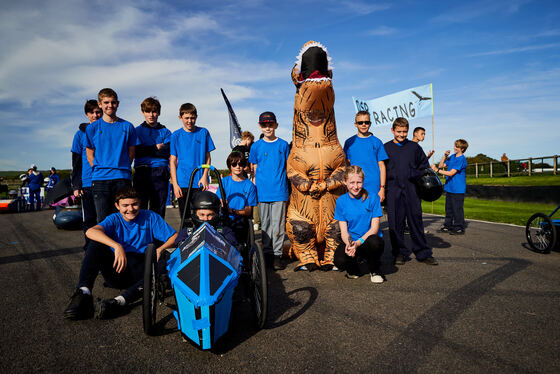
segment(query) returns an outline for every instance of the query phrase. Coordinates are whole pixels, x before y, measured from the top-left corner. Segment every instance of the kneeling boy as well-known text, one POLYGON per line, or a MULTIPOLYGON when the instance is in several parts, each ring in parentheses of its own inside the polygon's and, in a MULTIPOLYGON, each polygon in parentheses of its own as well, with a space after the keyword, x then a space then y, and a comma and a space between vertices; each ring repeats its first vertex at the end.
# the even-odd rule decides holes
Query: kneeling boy
POLYGON ((156 239, 165 243, 157 249, 158 257, 163 250, 173 246, 177 233, 159 215, 151 211, 139 209, 140 201, 135 190, 130 187, 126 187, 117 192, 115 199, 115 205, 119 212, 108 216, 101 222, 87 231, 86 235, 91 240, 82 263, 77 288, 72 296, 70 303, 64 312, 64 317, 70 319, 80 319, 92 317, 94 311, 93 298, 91 292, 97 275, 101 272, 107 283, 118 288, 126 288, 123 293, 112 299, 107 299, 100 302, 96 317, 101 319, 110 317, 118 314, 122 307, 133 302, 141 297, 143 288, 144 254, 146 247, 156 239))

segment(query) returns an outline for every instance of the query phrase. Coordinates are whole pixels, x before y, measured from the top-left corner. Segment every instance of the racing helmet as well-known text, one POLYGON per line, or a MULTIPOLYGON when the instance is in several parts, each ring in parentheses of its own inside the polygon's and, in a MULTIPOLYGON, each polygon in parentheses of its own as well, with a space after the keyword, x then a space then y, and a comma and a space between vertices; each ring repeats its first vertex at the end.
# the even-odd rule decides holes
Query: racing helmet
POLYGON ((416 190, 419 197, 423 200, 428 202, 432 202, 440 198, 443 192, 443 185, 437 174, 430 168, 426 168, 423 176, 419 179, 415 181, 416 185, 416 190))
POLYGON ((195 194, 192 201, 192 219, 195 227, 199 227, 202 223, 206 222, 215 227, 216 227, 219 222, 220 218, 220 210, 221 202, 217 195, 212 192, 208 191, 202 191, 195 194), (196 213, 200 209, 209 209, 215 212, 215 216, 212 220, 208 221, 203 221, 199 219, 196 213))

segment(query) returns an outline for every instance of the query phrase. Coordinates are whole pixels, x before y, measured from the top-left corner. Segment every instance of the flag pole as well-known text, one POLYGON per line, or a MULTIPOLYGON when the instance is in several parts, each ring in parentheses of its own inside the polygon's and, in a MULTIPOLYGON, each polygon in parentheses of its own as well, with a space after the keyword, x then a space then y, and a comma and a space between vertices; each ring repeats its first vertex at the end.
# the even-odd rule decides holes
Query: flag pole
MULTIPOLYGON (((433 89, 433 85, 434 84, 430 83, 431 94, 432 102, 432 149, 435 150, 435 144, 434 125, 434 104, 433 89)), ((434 203, 432 200, 432 215, 434 212, 434 203)), ((435 151, 433 155, 432 153, 432 161, 434 161, 435 153, 435 151)))

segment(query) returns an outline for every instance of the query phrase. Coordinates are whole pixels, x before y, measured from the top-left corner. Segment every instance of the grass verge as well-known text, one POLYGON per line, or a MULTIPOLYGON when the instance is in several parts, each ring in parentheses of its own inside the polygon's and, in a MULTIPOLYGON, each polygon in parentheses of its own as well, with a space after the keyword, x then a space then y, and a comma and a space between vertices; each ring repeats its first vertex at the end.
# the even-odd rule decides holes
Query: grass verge
POLYGON ((477 178, 473 177, 467 177, 466 182, 472 185, 496 185, 519 186, 560 186, 560 175, 537 175, 529 176, 500 177, 502 176, 492 178, 488 177, 481 177, 477 178))
MULTIPOLYGON (((474 219, 493 222, 508 223, 525 226, 531 215, 538 212, 549 214, 556 208, 556 205, 548 204, 540 204, 513 202, 508 202, 492 200, 486 200, 470 198, 465 198, 464 207, 465 218, 470 219, 474 219)), ((422 202, 422 206, 423 212, 445 215, 445 194, 442 197, 433 203, 433 213, 432 210, 432 203, 428 202, 422 202)))

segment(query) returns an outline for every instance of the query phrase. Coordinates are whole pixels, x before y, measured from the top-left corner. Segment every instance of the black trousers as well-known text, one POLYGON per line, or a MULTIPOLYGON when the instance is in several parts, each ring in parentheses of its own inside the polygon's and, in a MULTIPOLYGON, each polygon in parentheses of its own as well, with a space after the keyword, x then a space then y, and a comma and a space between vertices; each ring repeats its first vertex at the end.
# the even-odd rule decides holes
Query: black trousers
POLYGON ((92 182, 92 188, 97 218, 97 222, 101 222, 110 214, 116 211, 114 199, 117 192, 122 188, 131 186, 131 181, 127 179, 115 179, 113 180, 97 180, 92 182))
POLYGON ((424 232, 424 228, 422 218, 422 212, 420 199, 409 191, 406 192, 397 188, 387 190, 386 206, 389 226, 389 230, 393 256, 402 255, 408 260, 412 251, 418 260, 423 260, 428 257, 432 256, 432 249, 428 246, 424 232), (408 223, 410 234, 412 241, 412 249, 407 248, 404 239, 405 218, 408 223))
POLYGON ((164 219, 169 186, 169 182, 170 174, 167 167, 155 167, 141 166, 135 169, 135 173, 133 179, 133 185, 137 192, 141 200, 141 209, 149 209, 158 214, 164 219))
POLYGON ((361 263, 366 262, 370 273, 380 274, 380 267, 381 263, 380 259, 384 250, 384 243, 383 239, 376 235, 371 235, 357 248, 355 256, 353 257, 348 256, 345 252, 346 245, 342 242, 335 251, 334 258, 334 264, 341 270, 346 270, 349 274, 356 275, 361 275, 363 271, 359 268, 361 263))
POLYGON ((79 277, 78 287, 87 287, 91 290, 100 271, 109 287, 125 289, 122 295, 128 304, 138 299, 142 296, 144 264, 144 254, 130 252, 126 253, 127 259, 127 266, 121 273, 117 273, 113 267, 114 259, 114 252, 107 246, 91 240, 87 248, 82 264, 79 277))
POLYGON ((464 212, 463 208, 464 204, 464 200, 465 194, 457 193, 452 193, 446 192, 445 215, 444 227, 453 230, 465 230, 464 212))
POLYGON ((83 187, 82 190, 81 202, 82 202, 83 228, 84 235, 85 239, 84 251, 87 250, 88 243, 90 242, 90 239, 85 236, 86 231, 97 224, 97 218, 95 206, 92 189, 91 187, 83 187))
MULTIPOLYGON (((189 188, 181 188, 182 194, 183 196, 180 198, 178 198, 180 218, 182 218, 185 207, 188 189, 189 188)), ((191 204, 194 197, 197 193, 201 191, 201 188, 191 188, 191 193, 190 200, 191 204)), ((187 219, 191 216, 191 212, 190 203, 189 205, 188 210, 185 215, 185 219, 187 219)))

